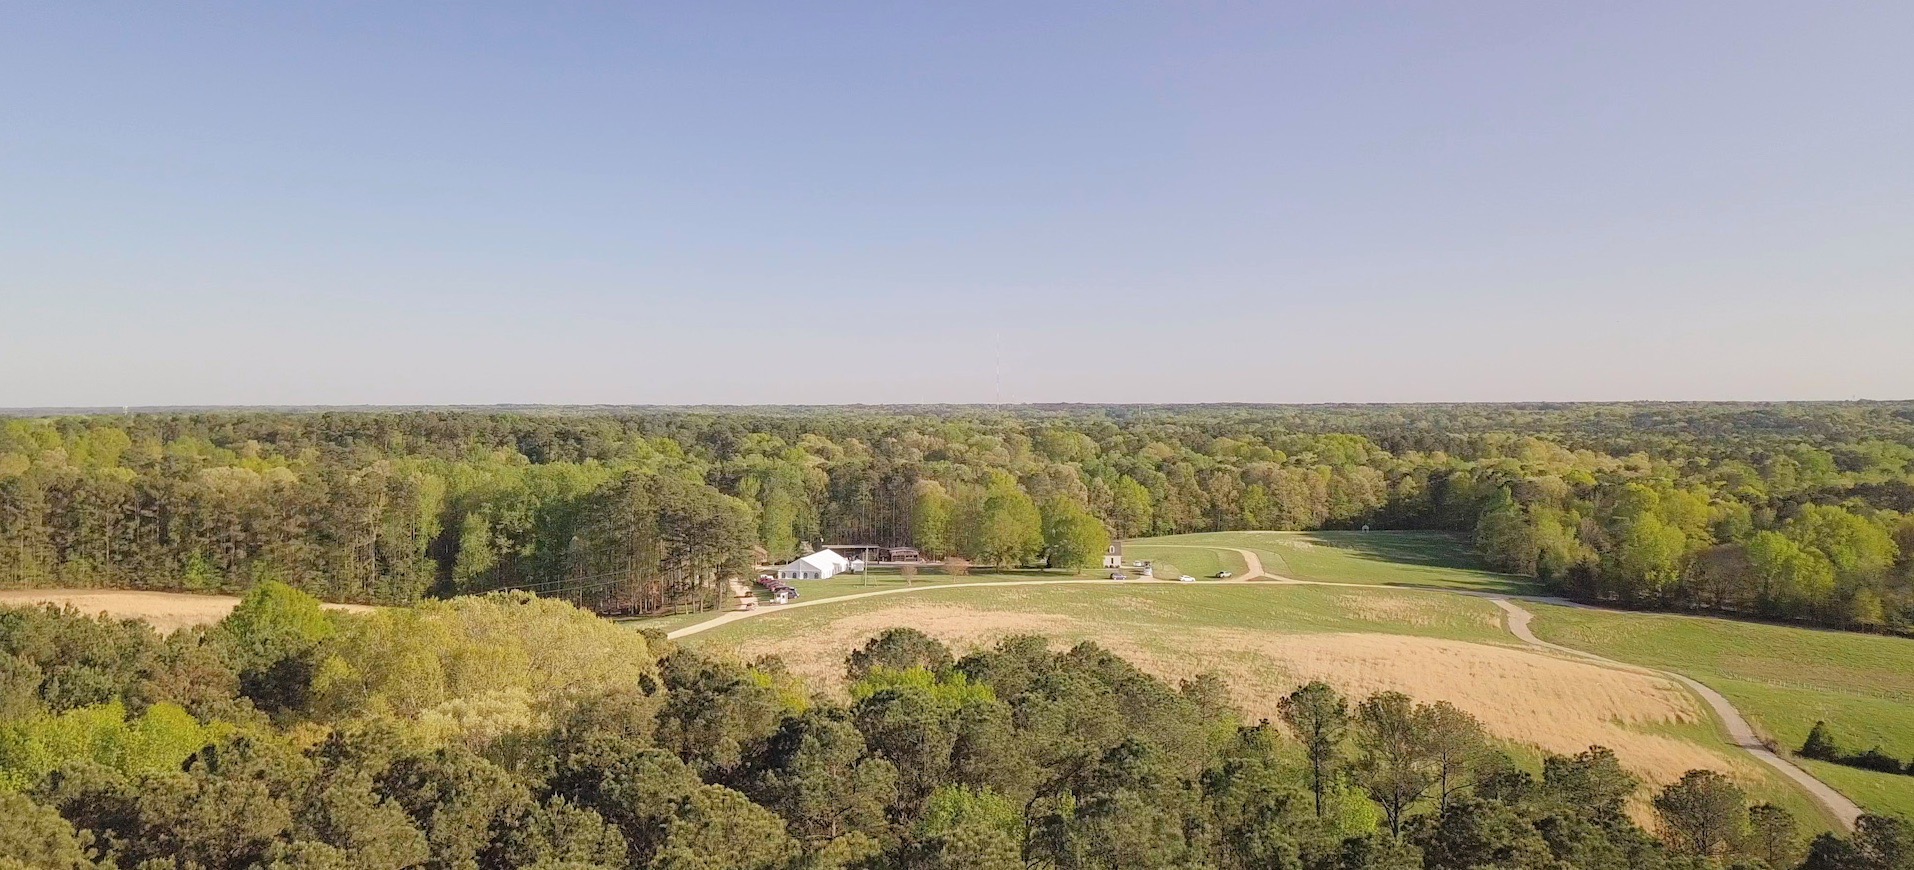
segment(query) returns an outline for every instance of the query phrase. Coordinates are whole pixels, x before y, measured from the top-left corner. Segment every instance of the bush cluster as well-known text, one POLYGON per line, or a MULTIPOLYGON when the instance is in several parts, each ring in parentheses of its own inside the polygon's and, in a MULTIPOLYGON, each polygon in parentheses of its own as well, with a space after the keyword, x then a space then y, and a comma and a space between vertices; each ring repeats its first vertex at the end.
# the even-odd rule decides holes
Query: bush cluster
POLYGON ((1828 725, 1825 721, 1817 721, 1797 754, 1807 758, 1890 774, 1914 775, 1914 759, 1906 762, 1881 750, 1878 746, 1859 752, 1850 752, 1839 746, 1833 738, 1828 725))

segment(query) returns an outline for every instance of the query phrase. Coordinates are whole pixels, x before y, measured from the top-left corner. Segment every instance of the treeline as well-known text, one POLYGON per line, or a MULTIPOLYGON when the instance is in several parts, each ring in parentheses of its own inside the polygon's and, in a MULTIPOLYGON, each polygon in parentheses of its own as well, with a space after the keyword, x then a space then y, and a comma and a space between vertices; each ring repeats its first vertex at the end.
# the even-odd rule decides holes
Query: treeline
MULTIPOLYGON (((1571 596, 1636 606, 1696 609, 1903 632, 1914 619, 1914 403, 1804 404, 1525 405, 1125 408, 1039 406, 1001 414, 974 408, 695 410, 547 413, 428 411, 377 413, 223 412, 22 419, 0 423, 0 583, 240 590, 276 578, 331 599, 394 602, 506 587, 571 588, 604 582, 619 558, 586 531, 608 485, 638 477, 690 487, 711 517, 725 498, 744 510, 744 543, 718 534, 734 563, 755 543, 766 559, 787 559, 808 544, 910 545, 988 565, 1071 565, 1102 533, 1123 537, 1234 529, 1417 528, 1471 534, 1497 567, 1544 578, 1571 596)), ((652 588, 637 604, 648 609, 711 595, 710 585, 646 572, 710 572, 719 558, 667 551, 633 561, 619 588, 652 588)))
POLYGON ((772 659, 744 665, 677 648, 553 601, 504 593, 354 615, 325 612, 301 592, 267 582, 218 625, 160 636, 146 627, 47 608, 0 611, 0 868, 326 868, 861 870, 1200 870, 1807 868, 1905 869, 1908 823, 1868 817, 1856 837, 1804 839, 1785 810, 1748 803, 1731 780, 1700 770, 1655 792, 1655 831, 1641 829, 1624 809, 1642 785, 1601 748, 1545 759, 1538 776, 1496 749, 1475 721, 1455 708, 1385 693, 1353 703, 1318 682, 1289 695, 1281 723, 1243 723, 1220 682, 1204 676, 1173 687, 1089 643, 1058 652, 1039 637, 1015 637, 962 657, 914 630, 891 629, 848 656, 849 700, 815 696, 772 659))
POLYGON ((1817 721, 1797 753, 1802 757, 1879 772, 1914 776, 1914 758, 1906 761, 1884 752, 1878 745, 1864 751, 1854 752, 1841 746, 1834 738, 1826 721, 1817 721))
MULTIPOLYGON (((1560 474, 1528 474, 1504 484, 1488 500, 1475 531, 1475 541, 1492 564, 1505 570, 1541 577, 1572 598, 1628 605, 1719 612, 1843 627, 1906 632, 1914 625, 1914 514, 1875 506, 1849 489, 1837 503, 1779 503, 1768 485, 1798 476, 1796 465, 1776 460, 1765 473, 1726 462, 1691 476, 1577 481, 1560 474)), ((1903 469, 1905 447, 1876 447, 1888 459, 1874 468, 1903 469)), ((1829 474, 1837 468, 1830 457, 1809 455, 1829 474)))

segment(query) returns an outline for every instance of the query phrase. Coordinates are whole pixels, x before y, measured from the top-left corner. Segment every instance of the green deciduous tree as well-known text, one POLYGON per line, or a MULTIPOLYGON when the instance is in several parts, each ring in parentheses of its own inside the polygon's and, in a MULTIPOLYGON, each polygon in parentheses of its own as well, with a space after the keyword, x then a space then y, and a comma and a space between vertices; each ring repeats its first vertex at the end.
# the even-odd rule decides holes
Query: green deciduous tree
POLYGON ((1615 547, 1608 560, 1608 570, 1622 583, 1623 596, 1630 599, 1640 597, 1655 598, 1664 594, 1678 581, 1687 547, 1687 540, 1682 531, 1651 512, 1645 512, 1624 521, 1618 533, 1615 547))
POLYGON ((1010 566, 1026 564, 1034 560, 1044 546, 1042 518, 1034 502, 1011 475, 999 472, 993 474, 980 498, 959 506, 958 520, 959 532, 958 549, 971 559, 988 564, 1010 566))
POLYGON ((1016 870, 1026 866, 1022 858, 1023 821, 1019 808, 1004 797, 987 789, 975 789, 963 786, 945 786, 932 794, 919 821, 911 833, 911 843, 904 866, 917 870, 1016 870))
POLYGON ((1794 540, 1774 531, 1762 531, 1754 534, 1745 544, 1749 573, 1755 585, 1755 602, 1761 613, 1778 616, 1803 616, 1824 605, 1832 595, 1835 587, 1834 565, 1819 551, 1803 547, 1794 540))
POLYGON ((1123 474, 1112 488, 1111 525, 1114 534, 1119 538, 1132 538, 1143 534, 1151 529, 1154 515, 1152 498, 1149 490, 1135 479, 1123 474))
POLYGON ((955 552, 957 539, 956 528, 956 501, 938 482, 925 480, 918 482, 915 493, 913 516, 913 541, 927 556, 942 556, 955 552))
POLYGON ((1069 569, 1078 574, 1083 568, 1098 565, 1103 554, 1110 546, 1111 537, 1103 523, 1077 502, 1063 497, 1054 497, 1043 503, 1042 518, 1045 557, 1050 567, 1069 569))

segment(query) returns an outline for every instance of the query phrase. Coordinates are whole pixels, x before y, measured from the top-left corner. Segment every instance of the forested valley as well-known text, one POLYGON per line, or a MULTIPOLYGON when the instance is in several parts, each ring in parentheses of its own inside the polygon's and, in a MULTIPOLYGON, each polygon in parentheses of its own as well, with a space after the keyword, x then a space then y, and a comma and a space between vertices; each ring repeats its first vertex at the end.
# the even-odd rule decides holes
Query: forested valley
POLYGON ((1914 615, 1914 403, 1316 406, 833 408, 502 412, 454 410, 351 412, 236 411, 16 418, 0 423, 0 584, 240 591, 276 579, 328 600, 397 603, 492 589, 603 590, 639 613, 714 598, 719 576, 830 543, 906 545, 987 565, 1068 565, 1085 557, 1058 536, 1091 523, 1121 538, 1219 529, 1434 528, 1471 536, 1496 568, 1537 577, 1568 596, 1626 606, 1698 610, 1879 631, 1908 632, 1914 615))
POLYGON ((1906 870, 1914 828, 1901 819, 1865 816, 1852 836, 1813 836, 1786 808, 1751 802, 1727 776, 1698 770, 1653 792, 1642 827, 1637 780, 1604 748, 1542 758, 1539 775, 1514 760, 1464 711, 1387 692, 1355 699, 1322 682, 1299 686, 1281 701, 1281 723, 1242 721, 1223 682, 1205 674, 1172 686, 1091 643, 1060 650, 1038 636, 1011 636, 961 657, 912 628, 884 631, 845 657, 848 698, 816 695, 772 658, 746 664, 713 658, 526 592, 466 596, 358 614, 321 611, 318 601, 277 581, 262 581, 223 622, 161 635, 146 625, 47 607, 0 610, 0 869, 508 870, 829 870, 1030 870, 1570 870, 1906 870))

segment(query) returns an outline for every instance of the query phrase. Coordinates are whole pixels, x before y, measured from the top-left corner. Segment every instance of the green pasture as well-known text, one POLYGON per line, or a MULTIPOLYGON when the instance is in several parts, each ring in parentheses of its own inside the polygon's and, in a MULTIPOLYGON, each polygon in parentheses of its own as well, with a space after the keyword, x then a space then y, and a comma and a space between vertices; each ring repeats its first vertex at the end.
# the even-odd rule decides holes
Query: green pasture
MULTIPOLYGON (((842 574, 828 579, 787 581, 800 592, 800 600, 817 600, 885 590, 932 589, 960 584, 1079 580, 1093 580, 1103 576, 1103 571, 1087 569, 1080 573, 1044 570, 990 570, 959 575, 948 574, 936 568, 925 568, 909 579, 896 568, 881 567, 864 574, 842 574)), ((705 621, 718 615, 723 611, 708 610, 701 612, 621 619, 622 624, 635 629, 654 629, 667 632, 705 621)), ((750 582, 750 587, 758 599, 760 608, 775 609, 774 596, 762 586, 750 582)))
POLYGON ((1219 572, 1226 570, 1239 577, 1247 570, 1247 566, 1239 554, 1229 550, 1215 549, 1206 546, 1140 541, 1125 544, 1124 555, 1126 563, 1142 560, 1152 561, 1155 576, 1160 579, 1175 579, 1182 575, 1194 576, 1200 580, 1212 578, 1219 572))
POLYGON ((765 614, 693 636, 691 642, 733 644, 755 637, 773 637, 804 633, 845 618, 912 603, 938 603, 1061 616, 1090 625, 1174 636, 1179 631, 1197 628, 1251 629, 1278 632, 1369 632, 1423 636, 1506 645, 1515 643, 1501 626, 1500 612, 1487 600, 1401 591, 1239 584, 1113 583, 997 588, 937 588, 930 585, 917 595, 880 597, 765 614), (1412 606, 1375 607, 1377 600, 1395 601, 1411 595, 1412 606))

